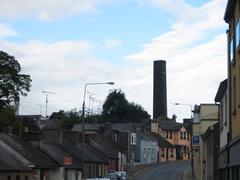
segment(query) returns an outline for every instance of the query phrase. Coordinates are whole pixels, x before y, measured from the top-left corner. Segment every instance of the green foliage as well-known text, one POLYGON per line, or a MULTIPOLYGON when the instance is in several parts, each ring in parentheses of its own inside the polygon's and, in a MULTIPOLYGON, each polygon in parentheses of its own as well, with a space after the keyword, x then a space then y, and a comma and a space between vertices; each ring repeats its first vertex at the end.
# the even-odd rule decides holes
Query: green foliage
POLYGON ((126 98, 124 93, 120 90, 114 90, 107 96, 106 100, 103 105, 103 115, 106 120, 113 123, 122 122, 142 122, 145 120, 150 118, 150 116, 140 105, 133 103, 129 103, 126 98))
POLYGON ((0 109, 0 127, 1 129, 4 125, 8 125, 12 123, 15 119, 15 111, 14 107, 10 106, 7 106, 7 107, 0 109))
POLYGON ((54 112, 50 117, 50 119, 54 119, 58 122, 58 126, 61 128, 66 129, 70 129, 72 128, 74 123, 76 123, 80 122, 80 117, 78 113, 76 112, 65 112, 62 110, 58 111, 60 112, 54 112))
POLYGON ((19 100, 20 95, 26 96, 28 91, 30 91, 31 83, 31 79, 29 75, 21 74, 20 75, 21 67, 17 60, 13 57, 2 51, 0 51, 0 109, 7 106, 12 102, 19 100))

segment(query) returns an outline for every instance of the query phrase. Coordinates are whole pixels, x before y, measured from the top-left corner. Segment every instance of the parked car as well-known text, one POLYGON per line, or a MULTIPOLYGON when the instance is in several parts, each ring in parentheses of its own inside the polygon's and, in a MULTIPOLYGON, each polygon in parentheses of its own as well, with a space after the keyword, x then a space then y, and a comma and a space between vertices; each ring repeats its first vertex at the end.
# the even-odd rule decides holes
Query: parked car
POLYGON ((87 178, 84 180, 110 180, 110 178, 87 178))
POLYGON ((107 173, 106 178, 110 178, 110 180, 121 180, 120 176, 115 172, 110 172, 112 173, 107 173))
POLYGON ((119 175, 117 176, 119 176, 121 180, 128 180, 128 176, 126 171, 116 171, 115 173, 119 175))

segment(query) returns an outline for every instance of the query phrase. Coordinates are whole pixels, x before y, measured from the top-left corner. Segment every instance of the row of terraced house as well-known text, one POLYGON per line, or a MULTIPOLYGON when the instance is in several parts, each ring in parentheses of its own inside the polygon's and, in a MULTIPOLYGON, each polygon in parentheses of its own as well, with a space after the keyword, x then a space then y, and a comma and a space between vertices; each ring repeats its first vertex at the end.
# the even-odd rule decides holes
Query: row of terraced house
MULTIPOLYGON (((186 160, 190 159, 190 153, 191 131, 188 129, 191 127, 189 123, 178 123, 173 120, 164 121, 154 120, 150 120, 145 123, 129 123, 123 124, 119 123, 113 124, 109 123, 101 124, 85 124, 85 143, 82 143, 82 124, 75 124, 71 130, 63 130, 59 129, 49 120, 38 120, 38 124, 41 129, 38 131, 26 128, 19 137, 9 132, 2 132, 0 135, 0 169, 0 180, 52 180, 56 179, 73 180, 79 180, 85 178, 89 178, 104 177, 107 172, 124 170, 129 172, 134 166, 158 163, 163 163, 167 161, 173 161, 177 159, 181 159, 186 160)), ((41 117, 36 116, 32 116, 36 119, 41 117)))

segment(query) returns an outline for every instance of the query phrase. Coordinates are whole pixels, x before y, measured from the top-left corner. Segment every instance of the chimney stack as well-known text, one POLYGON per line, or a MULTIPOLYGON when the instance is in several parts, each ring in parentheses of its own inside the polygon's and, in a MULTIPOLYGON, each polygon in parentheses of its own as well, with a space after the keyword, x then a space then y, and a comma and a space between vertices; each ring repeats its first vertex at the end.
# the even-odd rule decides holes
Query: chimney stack
POLYGON ((161 118, 166 118, 167 116, 167 93, 166 74, 166 61, 162 60, 157 60, 155 61, 154 62, 154 71, 153 86, 153 117, 154 119, 161 118))

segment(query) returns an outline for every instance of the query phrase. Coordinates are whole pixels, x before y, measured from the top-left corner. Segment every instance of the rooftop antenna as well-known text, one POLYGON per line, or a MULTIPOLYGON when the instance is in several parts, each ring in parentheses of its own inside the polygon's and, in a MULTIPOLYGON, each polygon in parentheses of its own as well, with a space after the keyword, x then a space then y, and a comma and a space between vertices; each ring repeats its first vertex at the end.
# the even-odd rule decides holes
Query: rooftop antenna
POLYGON ((47 115, 47 111, 48 105, 47 107, 48 101, 48 94, 56 94, 56 93, 48 91, 44 91, 43 89, 42 93, 45 94, 46 100, 46 119, 48 117, 47 115))

